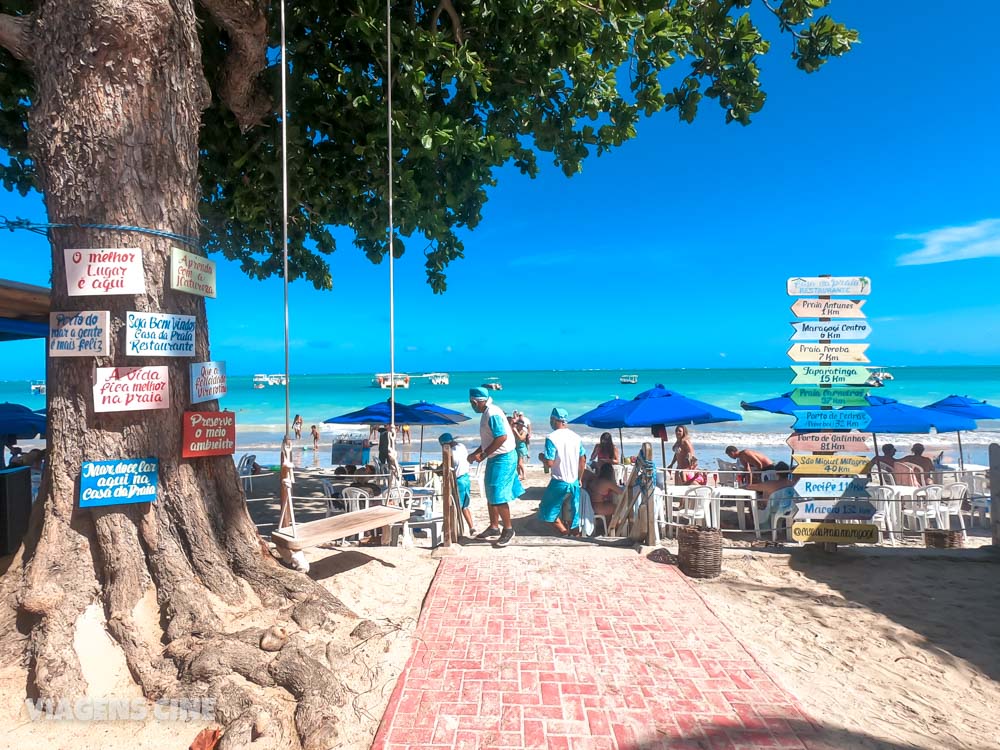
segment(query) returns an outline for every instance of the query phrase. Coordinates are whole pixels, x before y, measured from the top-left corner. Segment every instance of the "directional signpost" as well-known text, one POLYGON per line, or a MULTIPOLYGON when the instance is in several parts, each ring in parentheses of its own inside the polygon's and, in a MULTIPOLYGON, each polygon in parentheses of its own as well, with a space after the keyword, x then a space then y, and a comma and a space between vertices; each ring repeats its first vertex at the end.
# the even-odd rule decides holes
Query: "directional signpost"
POLYGON ((870 424, 871 418, 867 412, 855 409, 837 410, 806 409, 795 411, 796 421, 792 427, 796 430, 863 430, 870 424))
POLYGON ((875 505, 866 500, 807 500, 796 503, 797 507, 796 519, 806 521, 868 521, 872 519, 876 511, 875 505))
POLYGON ((803 321, 791 323, 795 331, 791 338, 792 341, 853 341, 867 339, 871 332, 871 326, 864 320, 845 320, 833 322, 821 322, 803 321))
POLYGON ((792 345, 787 353, 794 362, 866 363, 871 362, 864 352, 868 349, 869 344, 817 343, 798 343, 792 345))
POLYGON ((843 277, 821 276, 819 277, 796 277, 787 279, 787 293, 792 296, 867 296, 871 290, 871 283, 869 277, 843 277))
POLYGON ((856 365, 831 365, 827 366, 813 365, 793 365, 791 368, 795 374, 792 385, 863 385, 867 383, 871 374, 869 368, 856 365))
POLYGON ((871 524, 806 523, 794 523, 792 530, 792 538, 798 542, 805 542, 843 544, 863 543, 874 544, 878 542, 878 526, 871 524))
POLYGON ((867 498, 866 487, 868 480, 864 478, 850 477, 819 477, 817 478, 803 478, 798 480, 794 486, 797 494, 803 498, 867 498))
POLYGON ((792 434, 785 443, 794 451, 799 452, 803 451, 826 452, 866 453, 870 450, 863 437, 855 433, 818 432, 792 434))
POLYGON ((804 299, 797 300, 791 307, 791 311, 797 318, 864 318, 865 314, 862 310, 865 300, 804 299))
POLYGON ((846 455, 829 455, 793 454, 792 458, 796 465, 792 473, 799 475, 844 475, 859 474, 868 464, 869 460, 866 456, 846 455))
POLYGON ((791 392, 791 398, 797 405, 808 406, 828 406, 833 407, 856 406, 864 406, 868 404, 866 397, 868 390, 864 388, 836 388, 798 387, 791 392))

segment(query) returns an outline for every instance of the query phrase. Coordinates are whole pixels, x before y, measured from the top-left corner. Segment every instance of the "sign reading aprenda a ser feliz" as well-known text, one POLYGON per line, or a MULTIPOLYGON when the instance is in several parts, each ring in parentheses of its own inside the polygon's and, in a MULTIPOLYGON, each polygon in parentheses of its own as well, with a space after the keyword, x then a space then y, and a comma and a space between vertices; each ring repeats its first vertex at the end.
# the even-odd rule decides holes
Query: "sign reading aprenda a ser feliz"
POLYGON ((188 252, 176 247, 171 247, 171 289, 201 296, 216 298, 216 266, 215 262, 199 255, 188 252))
POLYGON ((96 369, 96 382, 93 389, 95 412, 107 412, 134 411, 169 408, 169 375, 167 366, 152 366, 150 367, 117 367, 96 369))
POLYGON ((73 296, 137 294, 145 294, 145 282, 141 248, 102 248, 100 249, 65 249, 64 253, 68 295, 73 296))

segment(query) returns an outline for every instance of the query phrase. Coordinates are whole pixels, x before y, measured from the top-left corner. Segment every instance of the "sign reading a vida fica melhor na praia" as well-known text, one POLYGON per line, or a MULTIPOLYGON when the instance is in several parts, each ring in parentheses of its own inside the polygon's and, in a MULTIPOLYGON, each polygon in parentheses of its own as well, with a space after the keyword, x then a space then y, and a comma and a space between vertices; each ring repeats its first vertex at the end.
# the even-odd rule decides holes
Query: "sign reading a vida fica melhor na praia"
POLYGON ((84 462, 81 467, 80 488, 80 508, 148 502, 156 502, 158 479, 158 458, 145 458, 84 462))
POLYGON ((787 293, 791 296, 847 296, 856 295, 861 296, 868 295, 871 290, 871 283, 869 277, 839 277, 827 276, 825 277, 796 277, 787 279, 787 293))
POLYGON ((137 294, 145 294, 145 282, 141 248, 104 248, 102 249, 65 249, 64 253, 68 296, 73 296, 137 294))
POLYGON ((216 298, 216 267, 215 262, 196 254, 188 252, 176 247, 171 247, 171 288, 180 291, 201 296, 216 298))
POLYGON ((869 368, 863 366, 843 365, 831 365, 827 366, 813 365, 795 365, 791 366, 794 375, 792 385, 836 385, 841 386, 864 385, 870 380, 871 372, 869 368))
POLYGON ((150 367, 117 367, 96 369, 96 381, 93 390, 95 412, 109 412, 169 409, 169 378, 167 366, 152 366, 150 367))
POLYGON ((870 361, 865 353, 870 344, 822 343, 796 343, 787 351, 788 355, 794 362, 866 363, 870 361))
POLYGON ((227 384, 226 365, 224 361, 214 361, 210 362, 194 363, 190 365, 190 402, 193 404, 221 398, 227 394, 227 384))
POLYGON ((795 301, 791 308, 792 313, 799 318, 864 318, 866 314, 861 310, 866 300, 815 299, 802 298, 795 301))
POLYGON ((109 356, 109 311, 82 311, 80 312, 51 312, 49 328, 49 356, 109 356))
POLYGON ((195 357, 195 336, 196 320, 194 316, 153 313, 145 313, 128 311, 126 321, 126 356, 136 356, 155 357, 159 356, 178 357, 195 357))
POLYGON ((866 339, 871 334, 871 328, 866 320, 841 320, 826 322, 801 321, 791 323, 795 331, 789 340, 796 341, 853 341, 866 339))

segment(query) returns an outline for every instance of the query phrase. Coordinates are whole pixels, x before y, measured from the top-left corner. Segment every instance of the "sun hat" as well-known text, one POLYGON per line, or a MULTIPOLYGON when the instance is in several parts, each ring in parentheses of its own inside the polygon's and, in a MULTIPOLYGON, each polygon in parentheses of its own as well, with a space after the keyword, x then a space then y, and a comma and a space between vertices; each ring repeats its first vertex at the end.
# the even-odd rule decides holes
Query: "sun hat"
POLYGON ((479 387, 474 387, 469 389, 469 398, 476 400, 488 400, 490 397, 488 392, 485 388, 479 387))
POLYGON ((562 408, 557 407, 552 410, 551 414, 551 418, 561 421, 568 422, 568 411, 562 408))
POLYGON ((456 442, 452 434, 448 433, 443 433, 438 439, 439 443, 442 445, 448 444, 456 442))

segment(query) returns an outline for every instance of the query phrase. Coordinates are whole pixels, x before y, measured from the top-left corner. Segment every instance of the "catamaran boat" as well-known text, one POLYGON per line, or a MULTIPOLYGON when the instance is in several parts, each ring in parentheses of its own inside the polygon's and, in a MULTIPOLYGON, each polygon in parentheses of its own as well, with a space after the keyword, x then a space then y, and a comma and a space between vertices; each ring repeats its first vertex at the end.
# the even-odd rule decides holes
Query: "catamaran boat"
POLYGON ((450 382, 449 373, 428 373, 429 382, 433 385, 449 385, 450 382))
POLYGON ((46 385, 44 381, 30 381, 30 391, 32 395, 46 395, 46 385))
POLYGON ((384 389, 389 389, 394 387, 397 389, 405 389, 409 388, 410 382, 410 376, 406 374, 396 373, 394 377, 391 373, 376 373, 373 377, 371 382, 372 386, 384 389))
POLYGON ((254 389, 262 389, 268 386, 282 386, 286 385, 287 381, 284 374, 255 374, 252 383, 254 389))
POLYGON ((620 374, 619 382, 622 384, 637 384, 638 380, 638 374, 620 374))
POLYGON ((882 387, 885 381, 890 381, 894 379, 893 375, 887 371, 877 371, 871 373, 865 384, 871 387, 882 387))
POLYGON ((485 379, 481 386, 489 390, 499 391, 503 389, 502 383, 501 383, 499 378, 495 377, 490 377, 485 379))

